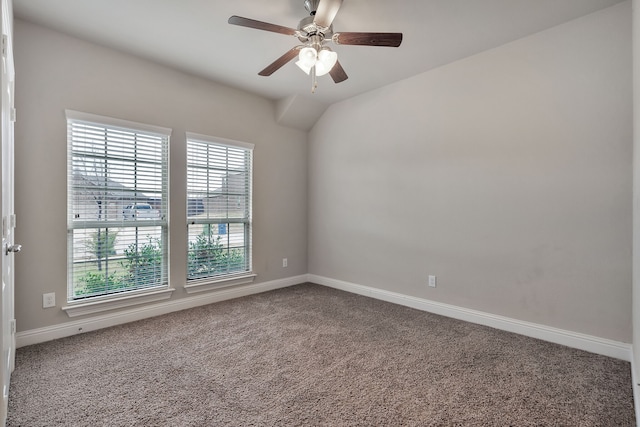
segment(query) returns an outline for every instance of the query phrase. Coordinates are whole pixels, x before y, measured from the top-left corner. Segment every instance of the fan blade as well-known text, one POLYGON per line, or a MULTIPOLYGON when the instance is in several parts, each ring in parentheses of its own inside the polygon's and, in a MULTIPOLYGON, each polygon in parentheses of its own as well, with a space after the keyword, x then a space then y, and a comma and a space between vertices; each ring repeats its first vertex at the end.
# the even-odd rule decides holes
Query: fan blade
POLYGON ((342 3, 342 0, 321 0, 317 8, 314 20, 314 22, 318 27, 329 28, 331 25, 342 3))
POLYGON ((261 76, 269 76, 286 64, 299 55, 300 46, 296 46, 287 52, 271 64, 257 74, 261 76))
POLYGON ((373 46, 396 47, 400 46, 403 38, 403 33, 379 33, 357 32, 343 32, 341 33, 337 33, 333 35, 333 41, 338 44, 347 45, 364 45, 373 46))
POLYGON ((349 78, 338 60, 332 69, 331 69, 329 73, 335 83, 339 83, 347 79, 349 78))
POLYGON ((247 18, 236 16, 234 15, 229 18, 228 23, 234 25, 242 26, 266 31, 274 32, 287 35, 296 35, 296 29, 268 23, 247 18))

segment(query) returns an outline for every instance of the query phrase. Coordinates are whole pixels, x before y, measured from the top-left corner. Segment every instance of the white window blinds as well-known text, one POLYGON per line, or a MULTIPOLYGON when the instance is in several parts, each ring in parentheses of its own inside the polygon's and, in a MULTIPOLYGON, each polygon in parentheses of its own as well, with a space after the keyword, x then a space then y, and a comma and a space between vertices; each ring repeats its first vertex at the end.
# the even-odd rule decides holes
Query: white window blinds
POLYGON ((68 160, 68 218, 69 300, 74 300, 167 285, 168 181, 168 145, 170 129, 162 128, 67 110, 68 160))
POLYGON ((187 279, 192 280, 238 274, 251 271, 251 217, 252 159, 253 145, 245 143, 214 138, 187 132, 187 209, 188 231, 188 258, 187 279))

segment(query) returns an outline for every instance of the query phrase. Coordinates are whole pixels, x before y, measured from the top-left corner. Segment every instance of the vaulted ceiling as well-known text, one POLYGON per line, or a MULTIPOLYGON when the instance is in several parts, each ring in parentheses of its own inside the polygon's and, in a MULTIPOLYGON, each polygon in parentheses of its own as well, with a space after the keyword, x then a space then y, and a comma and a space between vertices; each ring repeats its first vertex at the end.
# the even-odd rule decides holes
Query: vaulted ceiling
POLYGON ((331 45, 349 78, 337 85, 327 76, 319 77, 317 92, 311 95, 311 79, 291 62, 269 77, 258 76, 258 72, 300 42, 294 37, 227 24, 229 16, 236 15, 295 28, 300 20, 308 15, 303 0, 173 0, 14 0, 14 16, 81 38, 139 56, 180 70, 272 99, 277 103, 277 118, 282 124, 307 130, 330 104, 504 44, 618 3, 623 0, 344 0, 334 22, 334 31, 377 32, 403 32, 404 38, 400 48, 331 45))

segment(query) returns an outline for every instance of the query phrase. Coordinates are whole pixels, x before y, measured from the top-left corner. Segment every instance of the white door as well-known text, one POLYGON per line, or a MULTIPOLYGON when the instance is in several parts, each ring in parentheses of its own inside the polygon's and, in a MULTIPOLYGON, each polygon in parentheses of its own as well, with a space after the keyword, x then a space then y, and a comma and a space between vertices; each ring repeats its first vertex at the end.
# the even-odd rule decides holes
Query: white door
POLYGON ((13 17, 11 0, 0 0, 1 8, 1 34, 2 64, 0 88, 1 92, 0 130, 1 148, 0 175, 1 183, 0 187, 1 195, 0 199, 2 222, 2 251, 0 258, 2 281, 0 311, 0 326, 2 338, 2 345, 0 373, 2 385, 2 403, 0 407, 0 421, 4 426, 6 422, 10 377, 14 366, 15 354, 14 282, 14 253, 20 251, 20 246, 15 244, 13 231, 15 226, 14 203, 14 143, 13 122, 15 118, 14 101, 14 70, 12 46, 13 17))

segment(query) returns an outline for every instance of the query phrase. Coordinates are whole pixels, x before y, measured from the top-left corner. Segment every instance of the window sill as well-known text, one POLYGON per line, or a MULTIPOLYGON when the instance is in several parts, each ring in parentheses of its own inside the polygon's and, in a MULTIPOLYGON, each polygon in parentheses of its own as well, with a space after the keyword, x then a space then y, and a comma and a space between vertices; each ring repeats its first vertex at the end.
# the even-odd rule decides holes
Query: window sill
POLYGON ((230 276, 226 276, 222 278, 209 278, 192 280, 188 281, 184 287, 187 293, 190 294, 212 290, 233 286, 244 284, 252 283, 257 275, 253 273, 245 273, 245 274, 230 276))
POLYGON ((174 288, 166 288, 158 290, 132 294, 116 297, 111 297, 98 301, 94 300, 90 302, 73 302, 66 306, 61 309, 66 312, 69 317, 75 317, 89 314, 93 314, 105 311, 136 305, 165 300, 170 298, 174 288))

